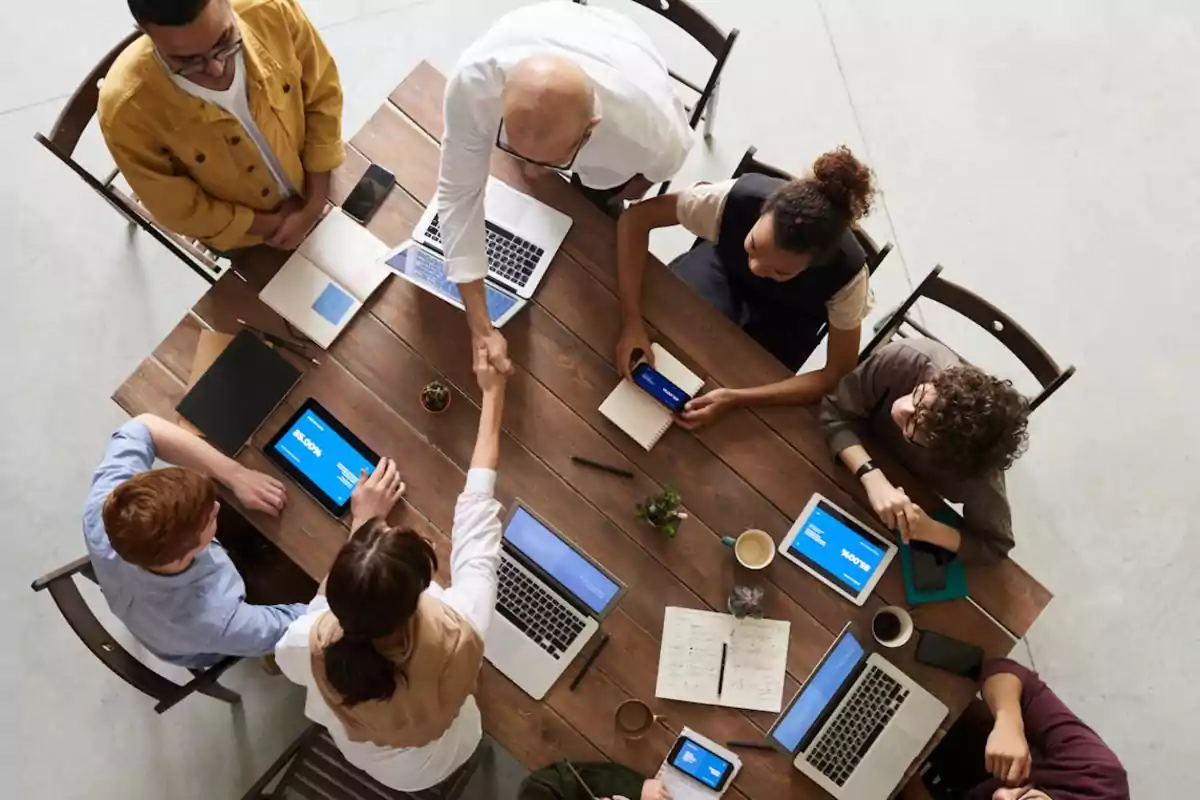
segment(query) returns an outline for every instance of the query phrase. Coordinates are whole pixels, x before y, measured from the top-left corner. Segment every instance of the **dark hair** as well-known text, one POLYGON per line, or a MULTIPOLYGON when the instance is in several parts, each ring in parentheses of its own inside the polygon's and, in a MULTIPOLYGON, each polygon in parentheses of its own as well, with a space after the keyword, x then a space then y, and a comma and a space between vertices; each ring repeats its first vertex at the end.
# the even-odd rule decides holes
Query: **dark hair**
POLYGON ((348 707, 371 700, 386 700, 395 693, 397 665, 376 649, 375 640, 390 636, 404 626, 416 611, 420 595, 428 587, 437 568, 437 556, 431 544, 414 530, 392 528, 381 518, 373 518, 362 525, 339 551, 327 578, 326 593, 330 608, 343 629, 343 636, 326 648, 324 656, 326 678, 348 707))
POLYGON ((941 467, 964 477, 974 477, 993 470, 1007 470, 1027 449, 1029 402, 1013 386, 1011 381, 998 379, 973 366, 963 365, 944 370, 930 381, 936 395, 927 407, 918 410, 920 427, 933 460, 941 467))
POLYGON ((195 21, 211 0, 128 0, 129 9, 135 20, 140 24, 150 24, 169 27, 175 27, 187 25, 195 21))
POLYGON ((179 560, 197 547, 200 535, 209 521, 217 496, 215 485, 211 479, 192 470, 179 467, 170 467, 137 474, 118 485, 107 498, 102 510, 104 527, 114 551, 125 561, 143 568, 153 569, 179 560))
POLYGON ((774 213, 774 244, 787 252, 800 253, 822 251, 835 245, 852 223, 869 213, 874 193, 872 172, 843 145, 818 157, 812 166, 813 177, 793 180, 779 187, 765 202, 762 213, 774 213))

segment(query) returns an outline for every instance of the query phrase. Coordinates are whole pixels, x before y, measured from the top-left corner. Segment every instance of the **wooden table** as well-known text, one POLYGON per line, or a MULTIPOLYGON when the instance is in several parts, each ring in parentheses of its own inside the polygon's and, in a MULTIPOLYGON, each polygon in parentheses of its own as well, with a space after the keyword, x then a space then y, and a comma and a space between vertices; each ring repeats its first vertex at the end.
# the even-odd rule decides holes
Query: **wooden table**
MULTIPOLYGON (((555 175, 527 181, 515 161, 496 153, 493 174, 570 215, 575 222, 534 301, 504 329, 516 370, 509 382, 497 492, 502 503, 521 497, 618 576, 630 590, 604 626, 613 639, 576 693, 566 689, 576 664, 541 703, 533 701, 486 663, 477 694, 487 731, 532 769, 561 757, 617 760, 652 775, 683 724, 720 740, 761 738, 774 715, 656 700, 654 690, 664 608, 669 605, 721 609, 739 569, 719 538, 755 526, 781 538, 815 490, 865 518, 871 517, 858 483, 832 462, 810 408, 736 410, 696 435, 675 427, 647 454, 596 410, 618 379, 610 359, 618 331, 614 224, 555 175), (665 539, 634 517, 635 504, 669 484, 680 490, 690 516, 674 541, 665 539), (613 710, 625 697, 641 697, 666 717, 644 741, 629 744, 614 732, 613 710), (572 453, 632 470, 631 481, 573 465, 572 453)), ((377 451, 398 458, 408 485, 407 505, 399 515, 437 543, 445 583, 453 508, 471 453, 478 417, 479 392, 471 372, 468 329, 459 311, 395 278, 386 282, 316 366, 296 360, 306 375, 238 459, 249 467, 278 475, 260 449, 303 399, 314 395, 377 451), (447 413, 431 416, 419 406, 420 387, 437 377, 453 385, 456 395, 447 413)), ((391 169, 399 183, 368 228, 390 246, 405 240, 435 191, 445 78, 423 62, 351 141, 348 161, 334 174, 330 200, 340 203, 372 161, 391 169)), ((227 273, 113 395, 130 415, 147 411, 173 419, 201 328, 235 332, 238 319, 283 334, 284 323, 256 297, 286 256, 264 248, 249 252, 236 266, 249 282, 227 273)), ((786 377, 785 368, 653 260, 646 279, 644 309, 655 340, 664 342, 711 385, 750 386, 786 377)), ((786 700, 849 620, 865 634, 871 613, 885 603, 904 603, 899 566, 894 562, 865 608, 857 608, 782 558, 765 571, 768 616, 791 621, 786 700)), ((1050 600, 1050 594, 1013 562, 969 572, 972 599, 922 606, 913 613, 918 625, 981 645, 991 657, 1005 655, 1050 600)), ((294 487, 281 520, 247 513, 260 530, 312 576, 322 578, 348 531, 294 487)), ((768 799, 825 795, 778 754, 749 750, 731 796, 768 799)), ((976 692, 970 681, 913 663, 913 644, 887 655, 947 704, 955 719, 976 692)), ((896 471, 911 495, 932 500, 922 486, 896 471)))

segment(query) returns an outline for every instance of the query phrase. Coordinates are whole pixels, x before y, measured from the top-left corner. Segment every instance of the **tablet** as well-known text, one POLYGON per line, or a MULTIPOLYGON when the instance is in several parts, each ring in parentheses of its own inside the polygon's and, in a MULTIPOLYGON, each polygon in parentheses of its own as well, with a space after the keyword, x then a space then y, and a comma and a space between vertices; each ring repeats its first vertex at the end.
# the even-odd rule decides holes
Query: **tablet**
POLYGON ((884 538, 820 494, 814 494, 804 510, 780 544, 779 552, 859 606, 863 605, 897 551, 897 545, 884 538))
POLYGON ((309 494, 336 517, 342 517, 349 508, 351 494, 358 482, 361 470, 371 473, 379 461, 379 456, 353 434, 314 399, 309 397, 264 448, 266 456, 300 485, 309 494))

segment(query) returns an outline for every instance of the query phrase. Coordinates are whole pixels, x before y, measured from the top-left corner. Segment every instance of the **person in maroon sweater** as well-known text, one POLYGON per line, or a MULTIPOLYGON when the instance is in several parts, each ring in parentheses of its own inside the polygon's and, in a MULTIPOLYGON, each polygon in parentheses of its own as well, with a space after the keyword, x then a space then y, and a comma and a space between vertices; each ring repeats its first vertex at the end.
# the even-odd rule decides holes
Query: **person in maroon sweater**
POLYGON ((927 800, 934 797, 968 800, 1129 800, 1130 794, 1126 773, 1118 758, 1092 729, 1080 720, 1033 672, 1007 658, 989 662, 982 671, 981 694, 991 715, 981 729, 966 717, 954 726, 919 774, 902 791, 900 800, 927 800))

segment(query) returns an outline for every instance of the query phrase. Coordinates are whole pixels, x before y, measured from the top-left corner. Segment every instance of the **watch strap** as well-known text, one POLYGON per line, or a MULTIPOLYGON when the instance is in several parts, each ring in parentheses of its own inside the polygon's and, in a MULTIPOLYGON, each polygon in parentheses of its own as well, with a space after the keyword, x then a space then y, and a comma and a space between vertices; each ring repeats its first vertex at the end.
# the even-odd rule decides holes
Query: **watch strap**
POLYGON ((872 462, 873 461, 868 460, 857 469, 854 474, 856 479, 860 480, 867 474, 880 468, 872 462))

